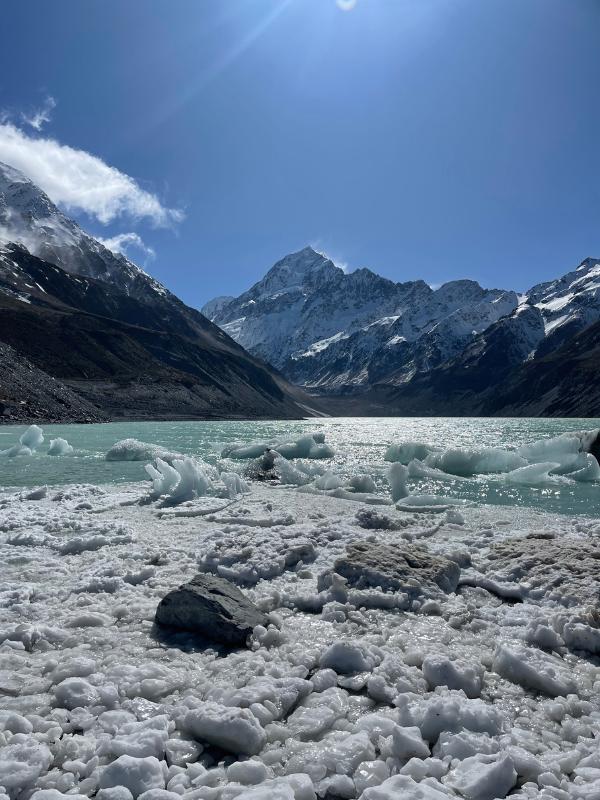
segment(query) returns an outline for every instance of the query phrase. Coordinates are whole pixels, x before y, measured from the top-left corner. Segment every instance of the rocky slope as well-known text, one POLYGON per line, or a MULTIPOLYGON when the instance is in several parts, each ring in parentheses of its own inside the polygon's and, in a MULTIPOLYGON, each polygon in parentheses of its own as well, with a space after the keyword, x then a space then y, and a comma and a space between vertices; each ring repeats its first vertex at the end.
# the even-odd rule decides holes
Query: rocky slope
POLYGON ((11 384, 9 362, 20 358, 61 383, 70 398, 80 398, 76 418, 115 418, 300 417, 308 414, 304 395, 275 371, 249 354, 196 310, 191 309, 123 256, 113 254, 61 213, 33 183, 13 169, 0 164, 0 310, 0 342, 7 346, 0 353, 0 398, 10 399, 10 408, 32 405, 31 419, 71 420, 70 412, 62 414, 48 393, 34 400, 24 382, 20 398, 11 384))

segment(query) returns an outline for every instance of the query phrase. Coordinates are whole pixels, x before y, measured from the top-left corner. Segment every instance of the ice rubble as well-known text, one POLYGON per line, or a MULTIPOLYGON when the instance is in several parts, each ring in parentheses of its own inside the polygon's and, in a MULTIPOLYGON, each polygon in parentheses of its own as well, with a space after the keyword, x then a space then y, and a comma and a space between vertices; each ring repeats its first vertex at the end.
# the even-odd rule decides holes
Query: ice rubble
POLYGON ((493 474, 505 475, 507 480, 512 483, 534 486, 557 481, 557 476, 564 476, 576 481, 600 481, 600 466, 593 452, 600 452, 597 444, 600 439, 600 429, 571 433, 566 433, 556 437, 537 441, 514 450, 492 447, 469 449, 453 448, 447 449, 417 442, 398 443, 389 446, 385 455, 386 460, 407 466, 409 475, 414 478, 426 478, 446 480, 493 474))
POLYGON ((330 459, 336 454, 331 447, 325 443, 325 435, 321 432, 316 432, 310 435, 306 435, 294 440, 283 439, 243 444, 236 443, 228 445, 222 449, 221 454, 222 458, 243 459, 255 459, 261 456, 268 450, 274 450, 286 460, 301 458, 316 459, 330 459))
MULTIPOLYGON (((374 488, 362 479, 352 488, 336 472, 309 473, 301 490, 254 483, 250 495, 240 477, 188 459, 159 460, 150 473, 157 502, 182 497, 192 511, 207 491, 228 501, 205 516, 158 516, 156 501, 139 505, 140 485, 104 489, 82 486, 45 491, 32 503, 18 494, 0 494, 0 558, 4 567, 0 596, 0 797, 10 800, 62 800, 95 796, 99 800, 294 800, 337 799, 492 800, 506 795, 523 800, 592 800, 600 793, 600 751, 597 734, 600 717, 600 588, 597 520, 550 516, 527 509, 465 507, 434 518, 433 507, 409 497, 383 509, 350 507, 343 493, 370 496, 374 488), (217 645, 199 647, 185 631, 164 642, 152 625, 159 600, 200 570, 232 579, 265 615, 244 650, 226 652, 217 645)), ((541 448, 532 458, 568 464, 541 448)))

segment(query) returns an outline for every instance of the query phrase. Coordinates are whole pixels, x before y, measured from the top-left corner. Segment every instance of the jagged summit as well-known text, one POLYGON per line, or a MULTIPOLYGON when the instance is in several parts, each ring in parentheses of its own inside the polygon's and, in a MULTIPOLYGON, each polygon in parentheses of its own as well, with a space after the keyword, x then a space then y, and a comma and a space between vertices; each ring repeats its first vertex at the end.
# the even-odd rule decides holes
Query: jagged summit
POLYGON ((327 393, 354 392, 382 383, 402 384, 457 357, 476 340, 478 351, 487 346, 486 339, 476 339, 501 321, 500 333, 488 339, 492 347, 502 341, 513 365, 549 352, 576 333, 600 318, 600 261, 587 257, 575 270, 556 280, 538 284, 524 296, 509 290, 482 288, 478 282, 470 279, 450 280, 435 290, 420 280, 397 284, 363 267, 347 274, 326 257, 309 246, 278 261, 254 286, 237 298, 219 298, 203 307, 206 314, 247 349, 281 369, 287 377, 301 385, 327 393))

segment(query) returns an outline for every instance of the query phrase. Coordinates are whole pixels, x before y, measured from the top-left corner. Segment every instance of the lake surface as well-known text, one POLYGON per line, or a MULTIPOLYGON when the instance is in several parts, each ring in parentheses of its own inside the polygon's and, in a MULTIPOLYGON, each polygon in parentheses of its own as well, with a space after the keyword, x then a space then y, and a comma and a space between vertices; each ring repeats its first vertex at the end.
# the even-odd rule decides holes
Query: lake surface
MULTIPOLYGON (((330 469, 344 476, 360 473, 372 475, 379 492, 387 493, 385 451, 391 443, 417 441, 444 448, 471 449, 485 447, 515 448, 567 432, 600 428, 599 419, 336 418, 305 421, 241 422, 128 422, 91 425, 43 425, 46 442, 33 457, 0 458, 0 486, 6 488, 75 483, 107 484, 147 480, 143 462, 107 462, 104 455, 116 441, 131 437, 205 460, 212 464, 222 463, 221 450, 227 443, 286 438, 295 439, 307 433, 321 431, 335 451, 335 458, 313 463, 323 470, 330 469), (74 455, 53 457, 45 454, 49 440, 58 436, 66 438, 75 449, 74 455)), ((600 483, 581 483, 564 479, 537 487, 510 485, 502 475, 479 475, 469 480, 435 480, 430 478, 414 481, 410 491, 455 497, 480 503, 541 508, 551 512, 597 516, 600 512, 600 483)), ((17 442, 26 426, 0 426, 0 451, 17 442)), ((226 464, 243 472, 246 463, 238 461, 226 464)))

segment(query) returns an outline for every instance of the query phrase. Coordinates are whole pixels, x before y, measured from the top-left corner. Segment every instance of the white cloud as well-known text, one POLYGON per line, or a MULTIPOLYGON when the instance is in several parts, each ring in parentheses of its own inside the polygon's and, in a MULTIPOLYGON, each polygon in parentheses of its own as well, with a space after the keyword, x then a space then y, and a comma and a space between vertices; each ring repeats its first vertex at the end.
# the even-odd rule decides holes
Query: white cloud
POLYGON ((56 100, 51 96, 47 96, 41 108, 36 109, 30 113, 21 113, 21 117, 22 121, 36 130, 36 131, 40 131, 44 124, 48 123, 51 119, 52 112, 56 106, 56 100))
POLYGON ((13 124, 5 122, 0 125, 0 160, 20 170, 45 191, 53 201, 69 211, 82 211, 106 224, 125 214, 137 219, 147 218, 155 225, 165 227, 181 221, 184 216, 182 211, 164 207, 157 196, 141 188, 134 179, 87 152, 64 145, 51 138, 30 136, 13 124))
POLYGON ((128 251, 132 248, 141 252, 149 259, 155 258, 155 251, 144 243, 141 237, 136 232, 128 232, 106 239, 98 239, 103 245, 113 252, 128 255, 128 251))
POLYGON ((354 9, 357 3, 357 0, 336 0, 338 8, 339 8, 343 11, 350 11, 354 9))

